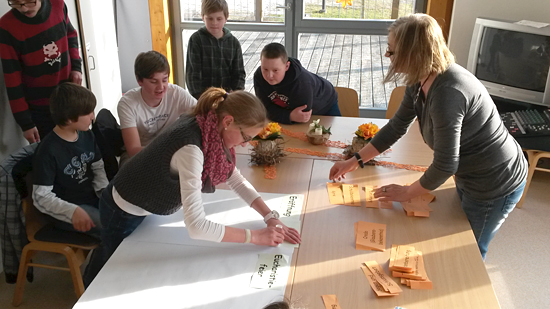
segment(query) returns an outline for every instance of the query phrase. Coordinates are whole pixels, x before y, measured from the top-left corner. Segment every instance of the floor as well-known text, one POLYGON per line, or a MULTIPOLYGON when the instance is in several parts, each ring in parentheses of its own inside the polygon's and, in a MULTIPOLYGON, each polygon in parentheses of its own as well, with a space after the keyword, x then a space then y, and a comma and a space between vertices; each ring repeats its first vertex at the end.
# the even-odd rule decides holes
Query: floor
MULTIPOLYGON (((550 297, 548 297, 548 287, 550 283, 550 249, 548 242, 550 231, 550 215, 548 183, 550 183, 550 173, 536 172, 534 176, 523 208, 514 210, 509 217, 491 244, 486 261, 486 266, 496 294, 502 309, 545 308, 550 308, 550 297)), ((35 269, 34 276, 34 283, 26 283, 23 302, 19 309, 36 309, 53 308, 58 309, 71 308, 77 300, 74 293, 69 273, 44 269, 35 269)), ((5 284, 3 273, 0 277, 0 308, 16 308, 11 306, 15 285, 5 284)), ((45 259, 52 260, 60 265, 64 262, 60 258, 49 256, 38 256, 37 260, 45 259)))
MULTIPOLYGON (((393 83, 383 84, 382 82, 390 64, 389 59, 384 56, 387 45, 387 35, 353 35, 331 34, 312 34, 306 33, 300 35, 298 57, 304 68, 328 80, 335 86, 352 88, 358 92, 360 105, 363 108, 377 108, 386 109, 391 92, 397 84, 393 83)), ((240 41, 246 73, 246 80, 245 89, 253 92, 253 74, 260 65, 260 53, 264 46, 272 42, 284 44, 284 33, 276 32, 263 32, 233 31, 232 34, 240 41)), ((188 37, 195 31, 187 30, 183 32, 183 43, 188 42, 188 37)), ((184 46, 185 51, 188 46, 184 46)))

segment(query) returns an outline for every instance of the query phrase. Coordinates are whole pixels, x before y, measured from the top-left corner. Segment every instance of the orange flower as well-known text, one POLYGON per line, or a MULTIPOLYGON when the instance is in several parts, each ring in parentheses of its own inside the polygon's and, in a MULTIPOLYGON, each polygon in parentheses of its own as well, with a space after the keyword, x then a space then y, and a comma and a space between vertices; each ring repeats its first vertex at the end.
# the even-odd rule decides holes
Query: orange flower
POLYGON ((266 138, 270 137, 273 139, 279 136, 281 132, 281 128, 279 124, 275 122, 270 122, 257 136, 261 139, 268 139, 266 138))
POLYGON ((344 8, 348 5, 351 6, 352 4, 352 0, 338 0, 336 2, 338 3, 342 3, 343 8, 344 8))
POLYGON ((366 123, 359 126, 357 131, 354 133, 359 137, 361 137, 366 140, 371 139, 379 130, 378 126, 377 125, 370 122, 371 123, 366 123))

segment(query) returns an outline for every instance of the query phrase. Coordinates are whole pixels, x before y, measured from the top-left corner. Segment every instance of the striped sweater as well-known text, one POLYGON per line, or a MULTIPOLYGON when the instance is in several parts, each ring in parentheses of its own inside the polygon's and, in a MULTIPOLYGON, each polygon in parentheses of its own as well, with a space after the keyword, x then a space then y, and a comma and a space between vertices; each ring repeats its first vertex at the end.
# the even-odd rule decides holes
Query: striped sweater
POLYGON ((13 114, 16 121, 23 131, 33 128, 35 125, 31 117, 30 109, 43 109, 49 107, 49 98, 52 91, 57 85, 68 80, 71 71, 81 71, 81 60, 79 54, 77 32, 70 23, 66 6, 63 0, 42 0, 42 6, 35 17, 29 18, 13 9, 0 18, 0 54, 8 96, 13 114))

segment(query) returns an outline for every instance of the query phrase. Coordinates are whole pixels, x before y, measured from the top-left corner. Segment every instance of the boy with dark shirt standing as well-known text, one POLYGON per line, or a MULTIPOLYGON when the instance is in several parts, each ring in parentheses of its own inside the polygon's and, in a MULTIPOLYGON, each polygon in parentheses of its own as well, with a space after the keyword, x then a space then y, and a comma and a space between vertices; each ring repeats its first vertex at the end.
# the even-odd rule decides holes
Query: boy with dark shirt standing
POLYGON ((186 81, 189 92, 194 97, 198 99, 203 92, 210 87, 219 87, 224 89, 229 92, 236 90, 243 90, 245 85, 245 80, 246 74, 244 68, 242 52, 238 39, 233 36, 228 28, 224 27, 229 14, 228 10, 228 6, 225 0, 203 0, 201 9, 201 13, 205 26, 200 29, 190 37, 188 45, 186 68, 186 81))
POLYGON ((33 202, 38 210, 54 218, 54 225, 59 229, 83 232, 99 238, 100 223, 98 205, 100 193, 108 184, 100 152, 97 147, 93 133, 89 128, 94 118, 94 109, 96 105, 96 99, 92 92, 81 86, 71 83, 60 84, 53 92, 50 101, 50 106, 52 117, 56 124, 52 132, 45 137, 37 149, 33 160, 33 202))
POLYGON ((255 92, 267 109, 269 118, 274 121, 286 124, 297 122, 308 122, 312 114, 317 115, 342 116, 338 107, 338 97, 333 85, 327 80, 306 70, 297 59, 288 57, 284 46, 278 43, 270 43, 264 47, 261 53, 261 65, 254 74, 254 86, 255 92))
POLYGON ((58 84, 68 81, 80 84, 82 80, 81 67, 81 60, 79 54, 77 33, 70 22, 66 6, 63 0, 11 0, 7 2, 12 9, 0 18, 0 54, 9 99, 12 112, 17 123, 21 128, 26 139, 31 143, 37 142, 52 130, 55 125, 51 118, 49 110, 49 98, 52 91, 58 84))

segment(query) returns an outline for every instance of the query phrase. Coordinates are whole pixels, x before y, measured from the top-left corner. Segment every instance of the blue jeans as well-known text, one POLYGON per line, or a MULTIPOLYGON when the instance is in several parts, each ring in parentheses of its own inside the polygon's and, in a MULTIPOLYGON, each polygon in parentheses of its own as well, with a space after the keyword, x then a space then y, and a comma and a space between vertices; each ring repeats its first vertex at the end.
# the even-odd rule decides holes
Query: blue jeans
POLYGON ((111 182, 103 191, 99 204, 99 210, 102 227, 101 232, 101 245, 93 251, 88 265, 83 276, 84 286, 88 287, 95 277, 123 240, 133 232, 141 223, 146 216, 135 216, 128 213, 119 208, 113 199, 112 194, 113 186, 111 182))
POLYGON ((55 219, 53 219, 53 223, 56 228, 62 230, 75 232, 84 233, 100 239, 100 233, 102 226, 100 220, 99 209, 97 204, 95 205, 79 205, 90 217, 93 222, 95 226, 90 229, 90 230, 86 232, 82 232, 78 231, 74 228, 73 224, 55 219))
POLYGON ((522 181, 524 182, 514 191, 508 195, 494 200, 486 201, 481 201, 470 198, 467 194, 457 188, 458 194, 461 200, 461 205, 470 223, 480 251, 483 259, 485 259, 489 244, 509 214, 514 208, 519 201, 523 193, 525 187, 526 181, 522 181))

